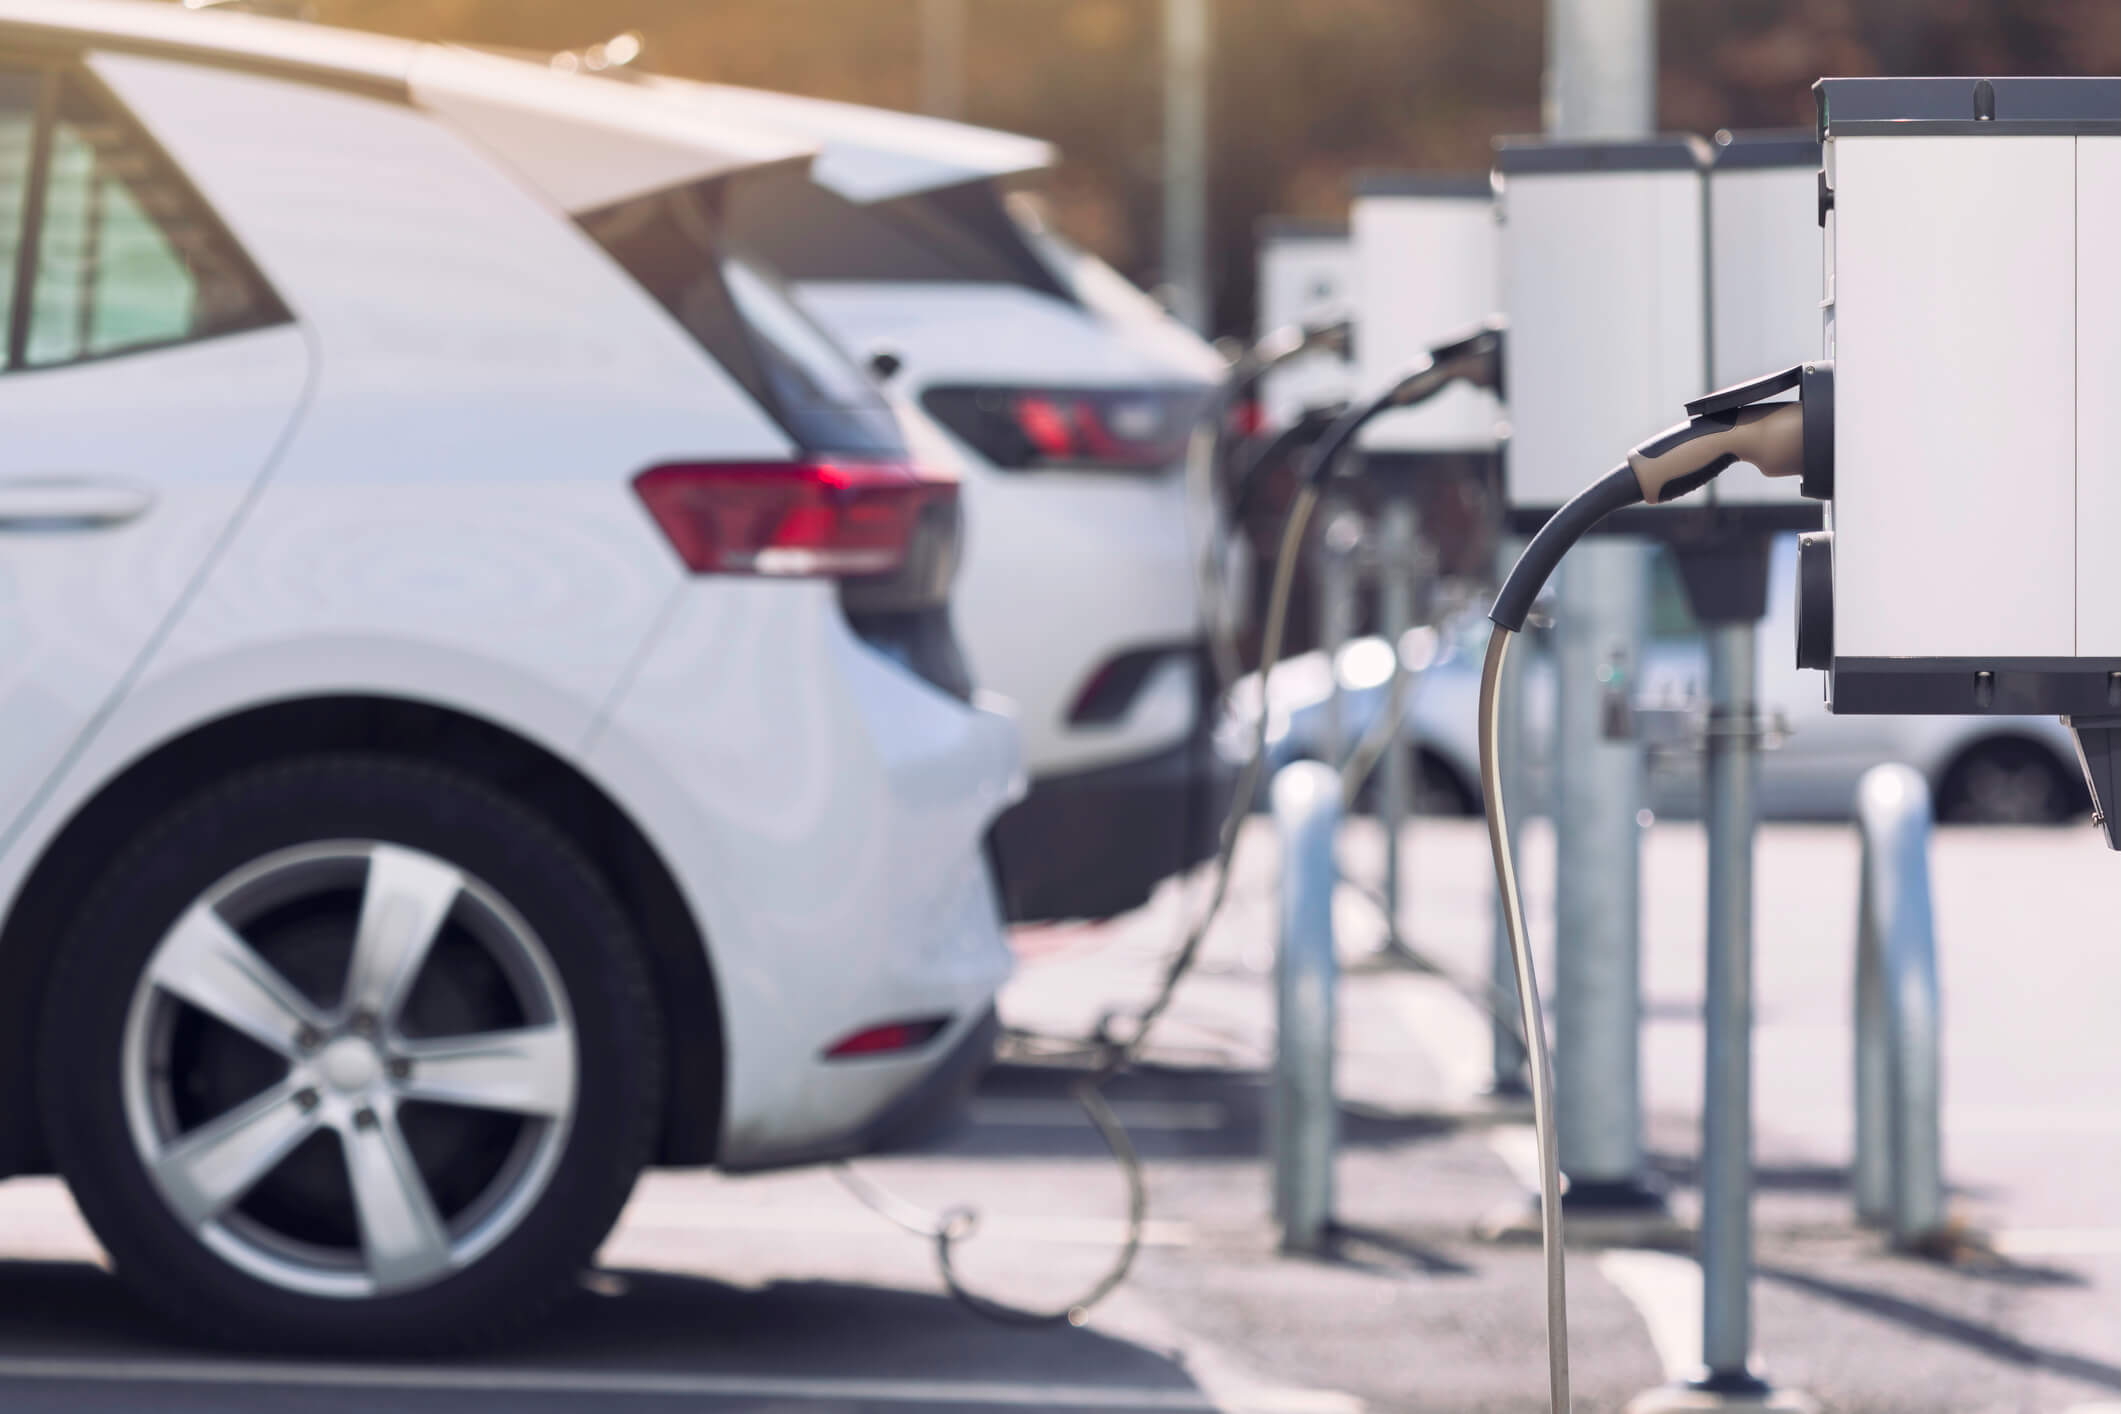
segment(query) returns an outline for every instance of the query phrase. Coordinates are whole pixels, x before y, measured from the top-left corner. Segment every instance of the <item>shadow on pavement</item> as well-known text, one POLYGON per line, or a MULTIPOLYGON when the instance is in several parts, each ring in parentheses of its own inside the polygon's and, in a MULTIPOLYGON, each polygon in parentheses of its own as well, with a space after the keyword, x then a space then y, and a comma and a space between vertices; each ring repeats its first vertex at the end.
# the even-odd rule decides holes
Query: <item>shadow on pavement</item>
POLYGON ((1952 1342, 2008 1364, 2056 1374, 2121 1393, 2121 1366, 2077 1354, 2041 1347, 2000 1329, 1885 1292, 1793 1270, 1762 1265, 1756 1269, 1760 1277, 1918 1332, 1952 1342))
MULTIPOLYGON (((1265 1148, 1266 1077, 1257 1071, 1142 1065, 1115 1078, 1103 1089, 1144 1159, 1219 1159, 1257 1163, 1265 1148)), ((913 1153, 970 1158, 1034 1158, 1103 1155, 1104 1143, 1076 1107, 1075 1090, 1088 1068, 1062 1064, 1002 1062, 982 1078, 968 1122, 916 1146, 913 1153)), ((1435 1112, 1395 1112, 1368 1105, 1342 1105, 1341 1142, 1344 1148, 1387 1147, 1445 1137, 1466 1126, 1465 1117, 1435 1112)))
POLYGON ((166 1407, 288 1408, 291 1391, 304 1391, 299 1407, 492 1409, 540 1407, 548 1395, 570 1408, 602 1407, 608 1399, 688 1400, 691 1407, 831 1410, 1211 1408, 1182 1366, 1164 1353, 1080 1327, 1004 1327, 979 1319, 942 1295, 827 1281, 772 1282, 753 1289, 664 1272, 600 1271, 549 1320, 512 1344, 460 1358, 382 1361, 316 1361, 198 1348, 138 1306, 114 1277, 87 1263, 0 1262, 0 1404, 104 1409, 166 1407))

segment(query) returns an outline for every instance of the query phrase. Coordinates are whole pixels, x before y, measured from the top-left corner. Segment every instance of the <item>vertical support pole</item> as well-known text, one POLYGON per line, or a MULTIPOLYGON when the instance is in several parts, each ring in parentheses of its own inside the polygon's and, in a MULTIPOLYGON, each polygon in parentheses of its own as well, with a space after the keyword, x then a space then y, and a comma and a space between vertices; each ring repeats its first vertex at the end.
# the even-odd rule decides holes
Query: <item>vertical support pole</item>
POLYGON ((922 111, 937 118, 960 119, 964 116, 965 82, 967 67, 968 0, 920 0, 921 93, 922 111))
MULTIPOLYGON (((1606 738, 1607 709, 1640 662, 1646 613, 1648 550, 1629 541, 1579 545, 1561 569, 1557 652, 1556 808, 1557 846, 1557 1116, 1571 1209, 1664 1214, 1664 1204, 1647 1181, 1639 1088, 1640 1007, 1638 885, 1644 759, 1638 742, 1606 738)), ((1567 137, 1638 137, 1655 131, 1656 0, 1549 0, 1544 106, 1547 131, 1567 137)))
POLYGON ((1210 0, 1164 0, 1165 101, 1163 155, 1163 282, 1173 293, 1174 312, 1187 325, 1204 335, 1212 333, 1212 312, 1208 276, 1207 212, 1208 112, 1207 90, 1210 48, 1210 0))
POLYGON ((1752 1012, 1752 868, 1758 776, 1755 625, 1749 621, 1715 624, 1707 629, 1710 697, 1707 738, 1708 888, 1706 1051, 1702 1155, 1702 1213, 1700 1248, 1704 1277, 1703 1354, 1707 1387, 1725 1393, 1766 1390, 1751 1368, 1752 1197, 1753 1193, 1751 1048, 1752 1012))
MULTIPOLYGON (((1418 520, 1409 485, 1386 499, 1379 516, 1380 631, 1395 654, 1401 653, 1403 640, 1414 626, 1414 579, 1418 565, 1418 520)), ((1383 889, 1392 936, 1398 938, 1402 915, 1404 827, 1413 807, 1411 762, 1404 733, 1395 731, 1380 762, 1378 807, 1385 845, 1383 889)))
POLYGON ((1639 847, 1644 756, 1635 740, 1608 740, 1608 720, 1627 716, 1649 594, 1642 548, 1611 539, 1578 544, 1560 569, 1562 606, 1554 633, 1559 698, 1556 738, 1557 934, 1555 980, 1557 1128, 1561 1164, 1570 1181, 1570 1210, 1665 1221, 1667 1207, 1647 1178, 1640 1088, 1639 847))
POLYGON ((1319 556, 1319 639, 1329 672, 1323 747, 1324 760, 1336 769, 1345 764, 1350 748, 1338 658, 1353 632, 1357 582, 1357 560, 1362 540, 1360 517, 1344 505, 1328 500, 1319 556))
POLYGON ((1339 1120, 1333 1078, 1335 1044, 1337 965, 1333 940, 1332 901, 1337 872, 1333 846, 1341 814, 1339 773, 1322 763, 1305 761, 1282 768, 1271 785, 1271 805, 1282 850, 1280 937, 1276 965, 1276 1045, 1268 1130, 1274 1180, 1274 1211, 1285 1251, 1322 1251, 1330 1239, 1339 1120))

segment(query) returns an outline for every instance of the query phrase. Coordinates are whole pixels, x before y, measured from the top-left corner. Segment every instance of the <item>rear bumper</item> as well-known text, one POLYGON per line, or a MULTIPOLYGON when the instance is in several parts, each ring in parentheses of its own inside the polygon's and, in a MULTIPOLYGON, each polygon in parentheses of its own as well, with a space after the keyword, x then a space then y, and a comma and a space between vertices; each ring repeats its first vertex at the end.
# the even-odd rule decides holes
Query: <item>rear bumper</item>
MULTIPOLYGON (((968 1025, 958 1028, 955 1038, 908 1090, 855 1126, 800 1146, 721 1165, 728 1172, 747 1172, 826 1162, 884 1150, 911 1148, 940 1137, 955 1129, 967 1116, 969 1098, 993 1062, 1001 1028, 997 1012, 991 1007, 968 1025)), ((857 1067, 866 1063, 856 1060, 840 1064, 857 1067)))
POLYGON ((1108 917, 1142 905, 1160 882, 1213 856, 1237 772, 1217 754, 1203 731, 1177 745, 1122 764, 1035 779, 1026 797, 999 817, 992 840, 1006 916, 1016 922, 1108 917))

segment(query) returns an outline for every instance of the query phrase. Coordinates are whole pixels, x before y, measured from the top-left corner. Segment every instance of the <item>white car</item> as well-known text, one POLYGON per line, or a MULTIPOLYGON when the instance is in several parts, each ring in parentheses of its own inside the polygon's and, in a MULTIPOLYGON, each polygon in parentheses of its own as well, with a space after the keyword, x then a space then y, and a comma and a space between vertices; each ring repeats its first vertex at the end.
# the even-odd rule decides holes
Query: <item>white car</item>
POLYGON ((129 0, 0 0, 0 243, 9 273, 0 428, 0 1173, 60 1172, 125 1279, 167 1316, 220 1340, 344 1349, 465 1345, 520 1325, 571 1289, 645 1165, 775 1166, 859 1150, 954 1094, 989 1053, 993 996, 1011 965, 982 842, 1022 780, 1013 726, 973 704, 944 619, 957 522, 954 484, 913 470, 886 408, 759 273, 719 253, 710 216, 720 180, 754 165, 805 159, 786 139, 712 128, 652 97, 483 54, 129 0))
POLYGON ((731 184, 727 212, 735 237, 793 281, 804 305, 853 352, 880 356, 890 384, 945 427, 969 463, 963 486, 968 542, 954 611, 977 682, 1016 702, 1031 781, 1028 797, 1002 819, 996 837, 1013 918, 1106 916, 1142 903, 1156 883, 1211 853, 1230 775, 1211 750, 1203 680, 1201 549, 1215 512, 1181 473, 1185 443, 1205 395, 1224 370, 1221 357, 1108 267, 1050 234, 1002 185, 1055 160, 1046 143, 915 115, 645 75, 635 82, 679 97, 705 115, 759 125, 820 144, 815 170, 762 170, 731 184))
MULTIPOLYGON (((1769 614, 1758 630, 1762 702, 1790 731, 1780 747, 1763 754, 1758 798, 1763 817, 1793 819, 1847 819, 1862 772, 1885 761, 1912 764, 1929 779, 1939 819, 1965 823, 2057 823, 2083 813, 2088 799, 2070 732, 2054 717, 1836 716, 1825 710, 1822 674, 1795 668, 1795 538, 1782 537, 1772 552, 1769 614)), ((1434 666, 1422 674, 1405 716, 1417 745, 1422 809, 1439 813, 1475 814, 1480 806, 1475 707, 1487 622, 1475 615, 1457 626, 1434 666)), ((1659 558, 1646 660, 1627 689, 1633 703, 1685 709, 1706 700, 1706 654, 1671 565, 1659 558)), ((1326 735, 1328 679, 1323 654, 1287 661, 1270 676, 1272 748, 1278 761, 1320 755, 1326 735)), ((1348 737, 1365 730, 1384 707, 1392 656, 1382 641, 1370 637, 1346 645, 1339 660, 1348 737)), ((1701 758, 1697 750, 1653 752, 1646 795, 1655 814, 1683 817, 1698 814, 1702 797, 1701 758)), ((1548 798, 1553 695, 1551 660, 1534 658, 1526 673, 1528 786, 1536 802, 1548 798)), ((1231 728, 1256 719, 1257 680, 1248 680, 1231 728)))

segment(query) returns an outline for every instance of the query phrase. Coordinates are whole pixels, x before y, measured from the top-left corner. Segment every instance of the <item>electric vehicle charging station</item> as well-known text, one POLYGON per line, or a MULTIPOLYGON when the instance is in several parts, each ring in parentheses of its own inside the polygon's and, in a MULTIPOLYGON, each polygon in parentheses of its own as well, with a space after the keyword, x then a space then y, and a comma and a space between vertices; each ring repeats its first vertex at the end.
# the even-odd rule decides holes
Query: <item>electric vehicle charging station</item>
MULTIPOLYGON (((1702 144, 1695 138, 1669 136, 1621 142, 1505 138, 1496 149, 1502 311, 1510 322, 1504 372, 1510 432, 1504 463, 1505 520, 1513 531, 1529 534, 1575 494, 1606 448, 1629 446, 1670 421, 1674 408, 1705 389, 1702 144)), ((1571 936, 1557 951, 1556 1011, 1563 1080, 1559 1146, 1570 1181, 1569 1208, 1614 1230, 1648 1228, 1650 1241, 1671 1223, 1662 1195, 1648 1183, 1640 1101, 1637 832, 1615 833, 1620 812, 1606 797, 1623 795, 1627 817, 1640 805, 1640 757, 1570 733, 1566 714, 1558 714, 1554 756, 1558 910, 1571 936)), ((1632 735, 1627 648, 1597 641, 1563 621, 1549 637, 1561 684, 1603 684, 1602 733, 1607 741, 1632 735)), ((1633 510, 1613 518, 1622 524, 1671 511, 1633 510)))
MULTIPOLYGON (((1358 177, 1350 217, 1356 286, 1363 294, 1355 352, 1361 387, 1379 388, 1419 360, 1439 336, 1489 320, 1500 307, 1499 252, 1491 174, 1378 173, 1358 177)), ((1421 407, 1390 412, 1366 428, 1359 443, 1367 474, 1383 491, 1399 485, 1427 487, 1425 501, 1440 522, 1428 538, 1438 573, 1484 579, 1495 561, 1505 412, 1495 390, 1466 385, 1448 389, 1421 407)), ((1491 1029, 1493 1088, 1500 1095, 1522 1096, 1524 1056, 1515 1031, 1498 1020, 1491 1029)), ((1419 509, 1409 497, 1392 497, 1380 515, 1383 546, 1419 547, 1419 509)), ((1504 994, 1510 985, 1509 954, 1498 925, 1490 976, 1504 994)), ((1402 863, 1394 830, 1387 868, 1390 896, 1397 904, 1402 863)), ((1404 752, 1395 752, 1383 783, 1389 797, 1406 770, 1404 752)))
MULTIPOLYGON (((1261 224, 1258 266, 1258 330, 1261 336, 1280 328, 1315 326, 1345 317, 1354 304, 1356 259, 1347 225, 1274 216, 1261 224)), ((1346 402, 1356 392, 1356 367, 1346 350, 1322 348, 1305 352, 1272 370, 1261 380, 1260 399, 1269 426, 1288 426, 1312 409, 1346 402)))
POLYGON ((1805 429, 1832 447, 1806 474, 1806 492, 1830 500, 1830 534, 1808 538, 1800 563, 1799 666, 1826 669, 1829 706, 1836 713, 2058 713, 2075 729, 2096 813, 2110 845, 2121 848, 2121 561, 2108 551, 2121 516, 2121 418, 2109 392, 2121 370, 2121 273, 2111 256, 2121 236, 2121 83, 2113 79, 1822 79, 1816 88, 1823 155, 1816 208, 1825 244, 1825 341, 1837 404, 1830 428, 1805 429))
MULTIPOLYGON (((1795 384, 1790 378, 1703 400, 1694 391, 1804 360, 1817 348, 1819 269, 1815 231, 1807 226, 1818 150, 1810 136, 1722 134, 1714 150, 1682 137, 1624 144, 1504 142, 1497 152, 1505 186, 1505 306, 1512 323, 1508 370, 1513 432, 1507 492, 1514 517, 1543 523, 1583 486, 1586 448, 1626 443, 1668 419, 1673 405, 1741 421, 1749 404, 1795 384)), ((1709 466, 1704 493, 1674 506, 1621 509, 1602 528, 1654 537, 1673 546, 1694 611, 1708 635, 1711 679, 1705 734, 1709 848, 1706 1076, 1702 1147, 1703 1373, 1689 1385, 1643 1395, 1632 1408, 1806 1407, 1801 1397, 1772 1391, 1751 1367, 1751 864, 1760 737, 1754 625, 1766 612, 1769 535, 1818 525, 1821 513, 1794 485, 1750 477, 1718 482, 1709 466)), ((1662 438, 1637 449, 1630 463, 1683 451, 1685 438, 1662 438)), ((1606 1016, 1607 1039, 1634 1044, 1633 1017, 1606 1016)), ((1569 1005, 1570 979, 1563 974, 1559 1005, 1569 1005)), ((1607 1072, 1633 1076, 1625 1058, 1607 1072)))

